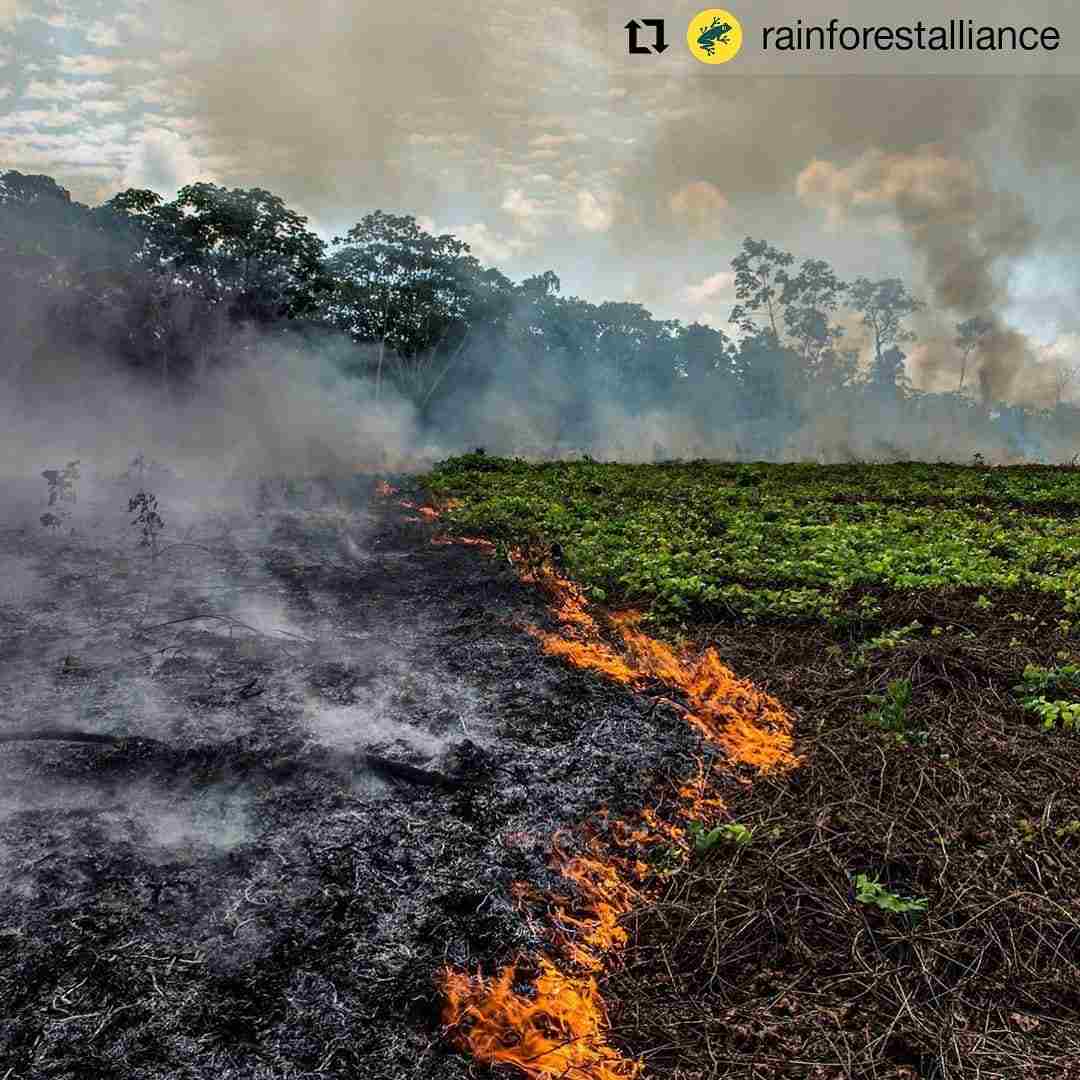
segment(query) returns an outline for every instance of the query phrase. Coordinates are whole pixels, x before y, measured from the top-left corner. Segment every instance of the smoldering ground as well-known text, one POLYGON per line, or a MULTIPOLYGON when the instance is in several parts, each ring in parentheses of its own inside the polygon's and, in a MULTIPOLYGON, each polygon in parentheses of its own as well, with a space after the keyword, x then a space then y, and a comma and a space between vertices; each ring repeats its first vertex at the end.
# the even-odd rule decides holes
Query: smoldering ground
POLYGON ((471 967, 539 942, 508 900, 512 880, 551 884, 541 840, 611 798, 616 809, 640 800, 660 768, 692 771, 696 740, 680 717, 548 661, 523 626, 547 621, 543 600, 522 586, 513 570, 472 549, 431 545, 429 528, 367 485, 263 488, 254 507, 216 506, 200 485, 163 484, 162 516, 189 491, 184 533, 166 531, 156 557, 107 512, 125 506, 132 482, 99 477, 55 536, 10 520, 0 534, 3 565, 13 570, 2 606, 0 856, 3 860, 0 1048, 15 1077, 90 1067, 111 1075, 249 1077, 271 1068, 281 1075, 465 1076, 468 1066, 439 1045, 437 973, 445 962, 471 967))

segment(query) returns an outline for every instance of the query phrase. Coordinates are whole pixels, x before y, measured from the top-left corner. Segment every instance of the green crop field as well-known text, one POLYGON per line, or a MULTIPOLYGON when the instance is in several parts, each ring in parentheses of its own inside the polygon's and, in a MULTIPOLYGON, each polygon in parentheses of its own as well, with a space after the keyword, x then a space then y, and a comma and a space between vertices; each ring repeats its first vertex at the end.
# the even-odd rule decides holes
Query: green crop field
POLYGON ((800 765, 788 775, 721 787, 728 817, 722 829, 696 832, 693 852, 669 865, 647 906, 626 919, 629 941, 603 988, 620 1047, 646 1058, 651 1076, 868 1078, 1075 1077, 1080 1054, 1080 905, 1080 800, 1075 783, 1080 761, 1080 470, 1072 467, 995 467, 916 463, 830 466, 682 462, 637 466, 582 461, 533 464, 475 454, 443 462, 420 481, 444 509, 438 525, 454 536, 484 535, 506 550, 522 544, 533 559, 549 551, 601 609, 632 606, 646 612, 653 632, 685 647, 689 661, 707 646, 738 674, 774 695, 792 715, 800 765))
POLYGON ((1034 590, 1056 599, 1065 622, 1080 610, 1080 469, 1045 467, 995 468, 915 464, 841 466, 699 463, 635 466, 582 461, 533 465, 476 454, 443 462, 424 481, 436 495, 460 501, 445 515, 453 527, 512 543, 531 539, 559 543, 566 568, 598 601, 646 605, 656 623, 726 621, 876 622, 881 591, 971 588, 986 591, 986 603, 1003 590, 1034 590))

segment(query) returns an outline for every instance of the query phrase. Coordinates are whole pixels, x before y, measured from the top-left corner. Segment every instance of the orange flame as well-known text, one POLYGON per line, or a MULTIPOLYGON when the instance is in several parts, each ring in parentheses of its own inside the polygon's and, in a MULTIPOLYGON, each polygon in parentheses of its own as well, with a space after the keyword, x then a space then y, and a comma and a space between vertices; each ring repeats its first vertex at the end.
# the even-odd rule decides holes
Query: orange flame
POLYGON ((486 552, 491 553, 495 552, 496 544, 482 538, 470 537, 437 536, 432 538, 431 544, 437 546, 445 546, 454 544, 458 544, 477 547, 486 552))
MULTIPOLYGON (((398 505, 404 508, 413 510, 429 521, 434 521, 440 517, 439 511, 430 506, 421 506, 409 500, 399 500, 398 505)), ((407 519, 410 520, 422 520, 420 519, 407 519)))
POLYGON ((565 976, 548 959, 540 958, 540 971, 529 994, 514 990, 515 966, 509 967, 488 984, 482 978, 446 971, 444 985, 450 1022, 475 1021, 466 1038, 471 1053, 484 1062, 515 1064, 530 1077, 600 1080, 627 1080, 640 1074, 641 1064, 627 1060, 605 1042, 606 1015, 594 976, 565 976))
POLYGON ((610 618, 626 652, 618 651, 601 638, 579 587, 547 568, 529 574, 554 596, 554 615, 567 628, 579 632, 573 637, 563 637, 533 628, 529 631, 541 640, 546 653, 561 657, 579 668, 596 671, 620 683, 639 689, 656 680, 683 694, 687 702, 685 717, 706 739, 723 747, 731 758, 765 770, 780 765, 792 766, 798 762, 792 752, 791 721, 778 701, 737 676, 723 664, 715 650, 709 647, 699 658, 680 658, 672 648, 636 629, 642 618, 639 612, 625 612, 610 618), (580 640, 583 630, 587 639, 580 640))
MULTIPOLYGON (((458 1028, 461 1042, 478 1060, 513 1064, 533 1080, 561 1077, 582 1080, 624 1080, 638 1076, 643 1066, 608 1046, 606 1011, 595 979, 607 954, 628 942, 628 935, 620 920, 641 900, 641 884, 651 873, 646 850, 661 843, 687 850, 686 830, 653 808, 644 808, 636 821, 610 820, 605 810, 582 830, 581 854, 564 850, 565 834, 557 834, 552 843, 553 866, 574 886, 574 896, 547 896, 555 946, 583 975, 564 974, 548 958, 539 959, 539 973, 527 989, 515 989, 517 965, 510 965, 491 981, 447 970, 442 974, 446 1001, 443 1022, 458 1028)), ((790 719, 776 700, 733 674, 710 648, 698 657, 680 657, 675 650, 638 630, 641 615, 633 612, 610 617, 610 627, 621 648, 606 640, 580 589, 546 564, 527 566, 520 552, 514 553, 523 579, 541 585, 551 596, 553 613, 564 629, 564 636, 529 627, 548 653, 637 689, 659 681, 687 703, 678 707, 704 738, 724 748, 729 759, 756 766, 759 770, 795 766, 790 719)), ((698 773, 680 786, 672 813, 684 821, 712 821, 725 811, 724 802, 710 792, 709 771, 700 761, 698 773)), ((540 899, 535 890, 521 884, 512 891, 519 901, 540 899)))

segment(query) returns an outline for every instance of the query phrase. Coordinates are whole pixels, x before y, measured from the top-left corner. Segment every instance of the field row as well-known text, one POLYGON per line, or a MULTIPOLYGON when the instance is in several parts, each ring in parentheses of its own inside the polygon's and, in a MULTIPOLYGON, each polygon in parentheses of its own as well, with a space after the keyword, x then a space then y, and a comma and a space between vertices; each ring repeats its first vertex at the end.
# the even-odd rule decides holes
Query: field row
POLYGON ((422 481, 436 496, 450 501, 445 517, 456 531, 478 533, 509 544, 532 540, 558 544, 567 571, 599 601, 642 604, 660 621, 715 619, 827 621, 875 621, 875 591, 967 587, 987 591, 986 604, 1001 590, 1037 590, 1059 600, 1065 622, 1080 612, 1080 519, 1080 471, 1069 468, 986 468, 915 464, 872 466, 739 465, 708 463, 635 466, 579 462, 535 465, 477 454, 443 462, 422 481))

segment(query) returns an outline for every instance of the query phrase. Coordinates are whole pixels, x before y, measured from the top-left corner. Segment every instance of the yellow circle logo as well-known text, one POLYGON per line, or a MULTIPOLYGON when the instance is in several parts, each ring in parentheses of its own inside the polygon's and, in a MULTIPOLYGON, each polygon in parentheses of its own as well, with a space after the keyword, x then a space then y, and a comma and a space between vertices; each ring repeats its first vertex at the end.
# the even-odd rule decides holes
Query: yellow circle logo
POLYGON ((692 19, 687 32, 687 41, 690 51, 699 61, 709 64, 723 64, 734 58, 739 51, 742 43, 742 28, 735 16, 728 11, 721 9, 705 9, 692 19))

